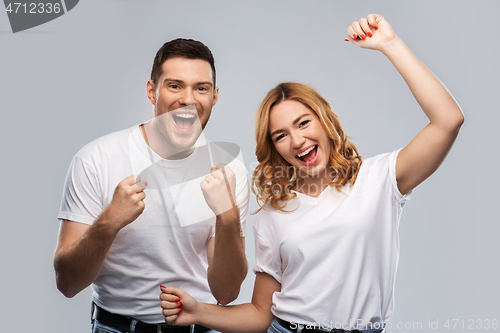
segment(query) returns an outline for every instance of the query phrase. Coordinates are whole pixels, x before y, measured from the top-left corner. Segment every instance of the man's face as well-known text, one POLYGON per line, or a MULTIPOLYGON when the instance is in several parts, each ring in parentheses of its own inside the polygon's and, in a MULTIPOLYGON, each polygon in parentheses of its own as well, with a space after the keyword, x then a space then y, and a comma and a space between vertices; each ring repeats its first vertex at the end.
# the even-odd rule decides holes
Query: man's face
POLYGON ((190 59, 178 57, 166 60, 162 66, 162 73, 156 87, 150 79, 148 83, 148 97, 155 106, 155 116, 153 120, 166 145, 170 146, 176 150, 188 150, 193 146, 209 119, 212 108, 218 100, 218 87, 214 87, 211 66, 207 61, 199 59, 190 59))

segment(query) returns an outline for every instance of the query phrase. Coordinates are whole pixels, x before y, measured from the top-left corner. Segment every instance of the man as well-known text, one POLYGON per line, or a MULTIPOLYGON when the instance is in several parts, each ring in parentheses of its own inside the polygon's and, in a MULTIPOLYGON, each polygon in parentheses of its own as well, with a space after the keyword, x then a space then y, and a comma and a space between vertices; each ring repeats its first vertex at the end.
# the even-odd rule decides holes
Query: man
MULTIPOLYGON (((160 284, 175 285, 185 289, 207 302, 227 304, 236 298, 247 271, 247 264, 244 252, 244 223, 248 210, 249 190, 247 174, 243 164, 203 137, 202 132, 218 99, 219 89, 216 85, 215 65, 211 51, 199 41, 176 39, 163 45, 156 55, 150 79, 147 83, 147 95, 154 107, 154 117, 150 122, 97 139, 80 150, 74 158, 68 172, 59 215, 61 224, 54 262, 58 289, 67 297, 72 297, 92 283, 93 292, 93 331, 102 326, 118 332, 157 332, 157 326, 166 332, 172 328, 157 324, 164 322, 159 301, 160 284), (214 162, 226 162, 215 168, 214 162)), ((196 332, 206 331, 204 327, 195 327, 196 332)), ((186 333, 192 328, 185 327, 186 333)))

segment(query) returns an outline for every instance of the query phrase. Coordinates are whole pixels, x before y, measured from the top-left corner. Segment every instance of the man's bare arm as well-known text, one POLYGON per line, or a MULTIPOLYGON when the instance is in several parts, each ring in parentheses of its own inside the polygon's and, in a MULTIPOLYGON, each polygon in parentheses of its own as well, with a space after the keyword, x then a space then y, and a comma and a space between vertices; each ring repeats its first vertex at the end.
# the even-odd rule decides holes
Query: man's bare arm
POLYGON ((241 285, 247 274, 248 268, 247 260, 245 254, 245 238, 241 236, 241 232, 239 212, 236 208, 234 208, 217 216, 215 236, 209 242, 207 250, 209 266, 207 274, 209 285, 213 295, 222 305, 226 305, 236 299, 239 293, 241 285))
POLYGON ((212 168, 211 174, 207 175, 200 185, 204 196, 207 203, 216 216, 215 236, 210 239, 207 248, 207 256, 209 265, 207 275, 208 282, 213 295, 221 304, 225 305, 236 299, 239 293, 240 287, 247 273, 248 266, 245 254, 244 239, 241 235, 241 229, 240 216, 235 198, 236 178, 234 173, 227 165, 219 164, 216 168, 212 168))
POLYGON ((61 222, 58 245, 54 257, 54 266, 56 274, 56 281, 58 289, 68 298, 73 297, 93 282, 97 277, 99 273, 106 255, 117 233, 112 230, 107 223, 99 217, 91 226, 81 223, 65 220, 61 222))
POLYGON ((67 220, 62 220, 59 235, 59 239, 54 258, 54 265, 56 276, 57 288, 67 297, 73 297, 93 282, 97 277, 100 271, 106 255, 120 229, 133 221, 143 212, 145 195, 144 190, 146 183, 138 180, 136 176, 131 175, 120 182, 116 188, 111 203, 96 220, 91 226, 67 220))

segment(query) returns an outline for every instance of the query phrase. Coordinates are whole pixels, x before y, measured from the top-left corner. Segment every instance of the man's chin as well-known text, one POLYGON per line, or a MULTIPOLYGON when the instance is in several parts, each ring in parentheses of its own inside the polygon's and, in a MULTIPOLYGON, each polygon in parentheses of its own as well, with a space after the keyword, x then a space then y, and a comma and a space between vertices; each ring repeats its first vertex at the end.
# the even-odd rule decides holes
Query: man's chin
POLYGON ((177 137, 171 138, 170 142, 165 143, 169 145, 168 146, 172 147, 172 154, 173 156, 190 154, 195 147, 196 142, 199 137, 201 133, 201 131, 196 134, 192 135, 188 137, 185 136, 181 137, 177 137))

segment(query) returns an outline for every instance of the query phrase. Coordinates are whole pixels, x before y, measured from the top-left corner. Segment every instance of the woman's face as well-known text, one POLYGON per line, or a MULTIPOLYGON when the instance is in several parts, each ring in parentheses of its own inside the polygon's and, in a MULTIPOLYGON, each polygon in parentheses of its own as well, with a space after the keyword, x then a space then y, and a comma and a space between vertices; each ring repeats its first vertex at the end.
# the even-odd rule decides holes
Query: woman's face
POLYGON ((303 178, 306 174, 310 177, 321 177, 321 173, 325 173, 327 169, 331 146, 330 141, 317 115, 310 108, 299 102, 294 100, 285 100, 271 108, 269 118, 269 131, 271 138, 278 153, 289 163, 299 169, 301 175, 303 178))

